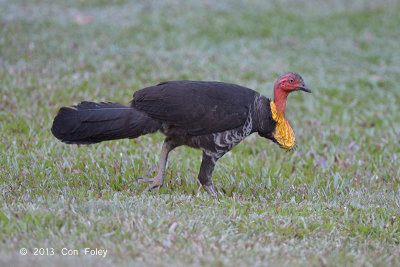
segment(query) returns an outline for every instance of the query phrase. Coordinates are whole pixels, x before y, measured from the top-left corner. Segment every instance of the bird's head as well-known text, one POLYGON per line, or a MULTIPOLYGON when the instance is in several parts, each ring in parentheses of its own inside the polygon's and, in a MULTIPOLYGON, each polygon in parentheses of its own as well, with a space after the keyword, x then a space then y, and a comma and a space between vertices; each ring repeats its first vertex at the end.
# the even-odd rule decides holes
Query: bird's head
POLYGON ((274 89, 275 91, 280 90, 281 90, 287 93, 287 94, 291 92, 301 90, 306 92, 311 93, 311 90, 309 86, 305 83, 303 79, 300 75, 295 73, 290 72, 283 75, 279 78, 275 84, 274 89))
POLYGON ((278 112, 283 114, 285 109, 286 99, 289 93, 300 90, 311 93, 310 87, 305 83, 303 79, 300 75, 295 73, 290 72, 281 76, 276 82, 274 86, 274 100, 277 106, 278 112))

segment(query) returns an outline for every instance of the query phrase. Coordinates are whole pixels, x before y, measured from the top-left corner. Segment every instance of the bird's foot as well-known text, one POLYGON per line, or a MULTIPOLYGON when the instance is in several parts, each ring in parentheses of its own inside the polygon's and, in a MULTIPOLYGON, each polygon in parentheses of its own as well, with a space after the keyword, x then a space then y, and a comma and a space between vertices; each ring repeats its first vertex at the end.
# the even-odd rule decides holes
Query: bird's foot
POLYGON ((213 198, 217 199, 217 194, 214 189, 213 185, 203 185, 203 187, 209 195, 210 194, 213 198))
POLYGON ((137 179, 139 183, 144 183, 153 182, 155 178, 142 177, 138 177, 135 179, 137 179))
POLYGON ((157 176, 153 177, 155 178, 139 177, 136 178, 139 180, 139 183, 147 183, 151 182, 151 184, 147 187, 146 188, 143 192, 145 192, 153 190, 158 190, 161 186, 162 188, 163 183, 163 179, 161 177, 157 176))
POLYGON ((154 182, 152 183, 148 186, 146 188, 143 192, 145 192, 153 190, 158 190, 161 186, 162 188, 162 184, 160 183, 154 182))

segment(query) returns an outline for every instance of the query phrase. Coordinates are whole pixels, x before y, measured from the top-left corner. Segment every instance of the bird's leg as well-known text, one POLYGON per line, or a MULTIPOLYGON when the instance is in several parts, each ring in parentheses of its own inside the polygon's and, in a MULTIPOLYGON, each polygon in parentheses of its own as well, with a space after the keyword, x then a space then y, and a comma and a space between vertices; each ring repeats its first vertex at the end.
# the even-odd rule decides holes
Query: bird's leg
POLYGON ((144 192, 154 189, 158 189, 159 188, 163 185, 166 166, 168 155, 170 151, 174 149, 177 145, 173 144, 168 138, 164 141, 162 149, 160 165, 159 166, 157 175, 153 178, 140 177, 136 178, 140 180, 138 181, 142 183, 147 182, 151 182, 151 184, 146 188, 144 192))
POLYGON ((217 194, 214 189, 212 181, 212 174, 216 163, 220 156, 215 154, 209 154, 203 151, 203 156, 198 178, 202 186, 207 192, 209 194, 215 198, 217 197, 217 194))

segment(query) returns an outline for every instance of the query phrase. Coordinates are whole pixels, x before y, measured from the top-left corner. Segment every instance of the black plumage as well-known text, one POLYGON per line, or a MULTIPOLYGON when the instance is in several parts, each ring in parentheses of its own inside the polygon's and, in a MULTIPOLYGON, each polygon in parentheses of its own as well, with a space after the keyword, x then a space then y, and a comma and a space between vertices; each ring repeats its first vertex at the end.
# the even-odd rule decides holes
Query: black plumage
POLYGON ((112 140, 126 138, 135 138, 144 134, 157 131, 160 127, 160 123, 153 120, 144 113, 130 107, 115 103, 96 103, 84 101, 73 108, 65 107, 61 108, 54 120, 51 130, 54 136, 64 142, 70 144, 88 144, 100 142, 106 140, 112 140))
POLYGON ((218 82, 179 81, 169 81, 139 90, 135 93, 130 107, 115 103, 103 103, 83 102, 72 108, 62 107, 54 120, 51 130, 55 137, 66 143, 73 144, 87 144, 110 140, 125 138, 133 138, 160 130, 166 137, 163 146, 160 167, 157 175, 152 179, 140 177, 141 181, 152 182, 148 189, 157 188, 163 185, 165 169, 168 153, 177 146, 186 145, 201 149, 203 153, 203 159, 198 178, 207 192, 215 196, 211 178, 214 167, 218 159, 253 132, 258 132, 261 136, 274 140, 275 122, 272 117, 269 99, 248 88, 233 84, 218 82))
POLYGON ((134 95, 132 103, 133 107, 146 113, 152 118, 185 130, 191 135, 201 135, 219 132, 231 129, 238 127, 244 123, 249 113, 250 107, 253 103, 256 92, 247 88, 233 84, 218 82, 176 81, 169 81, 137 91, 134 95))

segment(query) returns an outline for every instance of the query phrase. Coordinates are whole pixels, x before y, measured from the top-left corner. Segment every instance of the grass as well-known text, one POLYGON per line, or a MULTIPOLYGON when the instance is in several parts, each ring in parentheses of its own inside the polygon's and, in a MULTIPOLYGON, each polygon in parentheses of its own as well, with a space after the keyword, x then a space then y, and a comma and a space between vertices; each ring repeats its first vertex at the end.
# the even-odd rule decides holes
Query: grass
POLYGON ((397 1, 275 1, 268 3, 261 1, 126 1, 83 0, 77 1, 3 1, 0 7, 0 265, 64 266, 83 265, 220 266, 276 265, 325 266, 362 265, 367 266, 400 265, 400 97, 399 7, 397 1), (200 151, 182 147, 171 153, 164 187, 157 192, 142 194, 144 186, 137 183, 133 177, 154 175, 158 164, 163 136, 158 134, 88 146, 68 146, 55 139, 49 131, 58 108, 86 100, 128 103, 135 90, 166 80, 184 79, 225 81, 246 85, 272 98, 272 85, 279 75, 288 71, 299 72, 314 91, 312 95, 297 93, 290 96, 286 113, 296 133, 298 150, 287 153, 267 140, 253 135, 222 158, 217 165, 213 179, 219 192, 219 200, 210 199, 200 188, 196 179, 201 157, 200 151), (82 255, 86 247, 108 250, 106 257, 82 255), (34 248, 54 248, 54 256, 33 256, 34 248), (80 256, 62 256, 61 248, 78 249, 80 256), (28 248, 28 255, 20 256, 20 248, 28 248))

